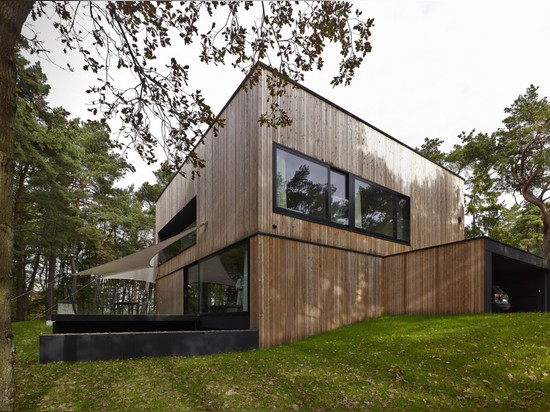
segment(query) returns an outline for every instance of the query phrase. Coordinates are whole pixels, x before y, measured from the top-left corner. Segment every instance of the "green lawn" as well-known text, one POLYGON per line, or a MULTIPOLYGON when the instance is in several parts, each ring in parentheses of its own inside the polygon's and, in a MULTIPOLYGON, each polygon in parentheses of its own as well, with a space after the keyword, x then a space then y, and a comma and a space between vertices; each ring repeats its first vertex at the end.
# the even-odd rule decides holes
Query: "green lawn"
POLYGON ((38 334, 50 331, 42 322, 23 322, 13 324, 17 349, 16 370, 18 409, 47 410, 171 410, 271 409, 296 410, 381 410, 482 410, 550 410, 550 314, 498 314, 465 316, 386 316, 352 325, 332 332, 267 350, 188 358, 155 358, 136 360, 38 364, 38 334))

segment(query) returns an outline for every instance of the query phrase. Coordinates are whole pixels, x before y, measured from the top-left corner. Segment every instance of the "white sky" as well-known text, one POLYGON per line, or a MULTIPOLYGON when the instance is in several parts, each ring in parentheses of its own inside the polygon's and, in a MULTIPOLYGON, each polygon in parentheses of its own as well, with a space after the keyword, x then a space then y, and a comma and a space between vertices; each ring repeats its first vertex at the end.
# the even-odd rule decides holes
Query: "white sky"
MULTIPOLYGON (((463 131, 491 132, 499 128, 505 115, 503 109, 511 104, 531 83, 540 87, 538 96, 550 96, 550 0, 497 0, 367 0, 355 2, 355 6, 363 10, 363 17, 375 17, 375 24, 371 41, 373 48, 350 86, 332 88, 329 81, 335 73, 337 54, 325 56, 326 66, 322 73, 309 74, 304 85, 411 147, 420 146, 425 137, 445 139, 447 149, 458 142, 457 135, 463 131)), ((201 90, 217 114, 243 79, 242 72, 230 67, 203 67, 195 61, 195 54, 179 52, 192 68, 191 88, 201 90)), ((84 92, 89 83, 77 64, 73 73, 62 70, 46 62, 41 62, 52 87, 49 100, 52 106, 63 106, 75 116, 86 118, 90 116, 86 108, 92 98, 84 92)), ((154 181, 150 171, 159 166, 148 169, 133 156, 132 161, 140 171, 124 181, 139 184, 146 180, 154 181)), ((50 22, 44 20, 36 23, 36 30, 47 39, 55 33, 50 22)), ((60 49, 58 42, 47 40, 45 45, 53 52, 60 49)))

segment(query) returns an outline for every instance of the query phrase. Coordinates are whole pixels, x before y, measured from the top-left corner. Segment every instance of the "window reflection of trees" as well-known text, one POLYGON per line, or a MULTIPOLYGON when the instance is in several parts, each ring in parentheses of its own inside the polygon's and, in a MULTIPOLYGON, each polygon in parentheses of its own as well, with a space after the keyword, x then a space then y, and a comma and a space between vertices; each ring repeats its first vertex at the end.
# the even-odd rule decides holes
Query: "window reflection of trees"
MULTIPOLYGON (((196 244, 196 232, 193 232, 168 246, 159 253, 158 261, 159 265, 166 262, 184 251, 190 247, 196 244)), ((195 227, 196 223, 194 222, 188 226, 183 230, 187 230, 195 227)))
POLYGON ((286 184, 286 208, 300 212, 309 215, 322 218, 328 218, 327 208, 328 202, 327 183, 315 183, 309 177, 311 172, 308 165, 302 164, 286 184))
POLYGON ((386 235, 393 236, 394 206, 394 196, 375 186, 362 183, 358 188, 360 211, 360 223, 361 227, 367 230, 386 235))
POLYGON ((205 312, 216 312, 239 311, 247 310, 247 308, 243 308, 243 294, 247 281, 245 272, 246 244, 238 247, 230 249, 218 256, 221 264, 221 269, 224 273, 223 283, 205 282, 204 284, 205 290, 204 294, 205 312))
POLYGON ((308 160, 302 156, 296 155, 277 147, 276 154, 275 189, 275 207, 282 208, 321 220, 362 229, 369 232, 408 242, 410 241, 410 200, 406 197, 337 169, 323 163, 308 160))
POLYGON ((349 209, 348 207, 349 203, 347 191, 347 179, 345 174, 331 170, 330 199, 330 221, 345 225, 349 225, 349 209))
POLYGON ((406 241, 410 241, 410 204, 409 200, 401 197, 398 199, 397 214, 397 238, 406 241))
POLYGON ((236 246, 187 268, 185 280, 185 314, 195 313, 244 312, 248 311, 248 247, 246 243, 236 246))
MULTIPOLYGON (((331 197, 331 221, 344 225, 347 225, 349 220, 348 215, 348 199, 343 199, 331 197)), ((334 185, 331 185, 331 192, 335 191, 334 185)))
POLYGON ((194 265, 187 268, 185 279, 184 312, 186 314, 198 314, 200 310, 200 299, 199 295, 200 293, 199 272, 198 265, 194 265))

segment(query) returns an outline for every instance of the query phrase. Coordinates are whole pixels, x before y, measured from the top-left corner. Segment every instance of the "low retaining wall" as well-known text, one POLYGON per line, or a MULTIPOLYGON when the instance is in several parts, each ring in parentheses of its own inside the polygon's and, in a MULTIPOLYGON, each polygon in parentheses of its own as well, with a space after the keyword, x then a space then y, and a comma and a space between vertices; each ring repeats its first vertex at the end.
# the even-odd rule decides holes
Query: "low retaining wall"
POLYGON ((58 361, 92 361, 101 360, 167 356, 190 356, 248 350, 258 348, 258 330, 229 330, 227 331, 189 331, 167 332, 136 332, 114 333, 64 334, 40 335, 40 363, 46 363, 58 361))

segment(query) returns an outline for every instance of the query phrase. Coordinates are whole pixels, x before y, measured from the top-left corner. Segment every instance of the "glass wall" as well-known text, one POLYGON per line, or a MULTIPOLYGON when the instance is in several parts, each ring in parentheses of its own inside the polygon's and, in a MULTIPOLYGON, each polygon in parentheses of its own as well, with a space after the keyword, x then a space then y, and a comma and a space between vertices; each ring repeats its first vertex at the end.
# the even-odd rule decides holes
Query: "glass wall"
POLYGON ((226 249, 219 253, 186 268, 184 283, 184 314, 243 312, 248 312, 248 284, 249 280, 248 267, 248 241, 226 249))
POLYGON ((199 313, 200 305, 200 298, 199 268, 198 263, 189 267, 185 270, 184 281, 184 305, 185 303, 184 313, 194 314, 199 313))

